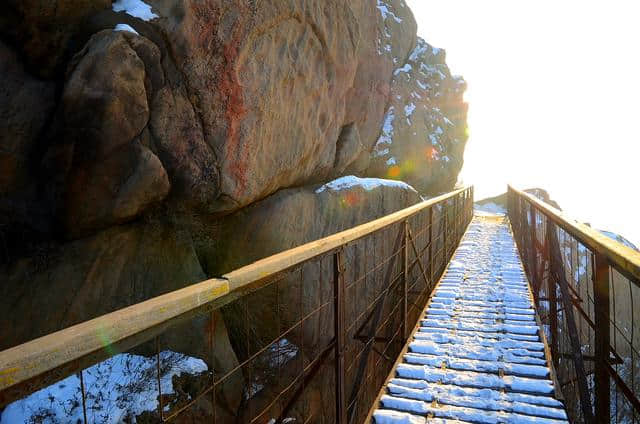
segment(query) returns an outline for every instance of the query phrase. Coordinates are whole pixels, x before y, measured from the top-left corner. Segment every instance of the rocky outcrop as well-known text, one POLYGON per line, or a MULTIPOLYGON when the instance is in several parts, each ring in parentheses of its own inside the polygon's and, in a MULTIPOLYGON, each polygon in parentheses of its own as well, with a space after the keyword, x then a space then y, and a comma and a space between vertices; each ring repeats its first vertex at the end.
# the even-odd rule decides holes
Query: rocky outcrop
MULTIPOLYGON (((465 132, 464 82, 450 75, 443 54, 416 37, 416 22, 404 0, 267 0, 263 1, 219 0, 9 1, 0 6, 0 113, 3 118, 0 137, 0 307, 9 312, 0 316, 3 348, 212 276, 260 258, 394 211, 419 200, 421 196, 404 186, 367 182, 347 187, 356 177, 322 186, 342 176, 379 177, 408 181, 427 195, 452 188, 462 163, 465 132)), ((193 350, 189 336, 178 345, 193 350)))
POLYGON ((467 107, 462 98, 466 85, 462 78, 452 76, 445 62, 445 50, 432 47, 423 40, 419 39, 405 64, 394 71, 389 104, 380 136, 375 144, 369 174, 377 176, 400 179, 408 182, 423 192, 434 193, 445 191, 456 183, 458 174, 462 167, 464 147, 467 139, 466 124, 467 107))

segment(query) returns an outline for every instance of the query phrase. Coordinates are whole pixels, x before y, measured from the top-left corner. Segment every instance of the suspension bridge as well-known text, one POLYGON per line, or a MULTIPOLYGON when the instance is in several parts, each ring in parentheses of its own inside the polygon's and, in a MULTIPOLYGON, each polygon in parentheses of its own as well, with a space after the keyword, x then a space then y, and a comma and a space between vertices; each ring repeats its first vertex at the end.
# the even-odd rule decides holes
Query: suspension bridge
MULTIPOLYGON (((640 332, 634 330, 640 308, 640 254, 575 221, 528 193, 509 187, 507 216, 474 216, 472 187, 465 187, 340 233, 288 250, 216 278, 137 304, 0 352, 0 413, 17 418, 37 396, 62 405, 69 422, 363 423, 557 423, 640 423, 640 332), (222 336, 230 338, 235 357, 232 365, 217 343, 222 336), (191 335, 189 347, 177 352, 175 340, 191 335)), ((56 422, 52 413, 31 416, 38 422, 56 422)))

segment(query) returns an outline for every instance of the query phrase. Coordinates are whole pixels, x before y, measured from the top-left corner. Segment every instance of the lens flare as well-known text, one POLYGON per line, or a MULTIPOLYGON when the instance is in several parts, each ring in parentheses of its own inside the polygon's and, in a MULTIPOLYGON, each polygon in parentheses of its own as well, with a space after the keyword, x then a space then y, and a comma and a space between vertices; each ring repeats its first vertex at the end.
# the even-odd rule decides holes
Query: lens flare
POLYGON ((113 356, 119 353, 114 348, 110 339, 110 338, 104 330, 103 328, 99 328, 97 331, 97 336, 100 341, 102 344, 105 351, 111 356, 113 356))
POLYGON ((390 179, 398 179, 401 175, 402 172, 400 167, 397 165, 393 165, 395 166, 391 166, 388 170, 387 175, 390 179))

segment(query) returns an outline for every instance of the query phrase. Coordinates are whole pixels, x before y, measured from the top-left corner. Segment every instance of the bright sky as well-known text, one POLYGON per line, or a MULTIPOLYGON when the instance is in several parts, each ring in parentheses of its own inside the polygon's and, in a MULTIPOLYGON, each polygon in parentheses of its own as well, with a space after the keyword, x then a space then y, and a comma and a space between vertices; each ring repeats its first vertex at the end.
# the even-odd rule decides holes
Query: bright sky
POLYGON ((520 188, 543 187, 574 218, 620 234, 640 245, 640 69, 640 2, 636 0, 541 0, 535 1, 493 0, 406 0, 417 18, 419 35, 431 44, 447 50, 447 62, 454 73, 464 76, 470 86, 465 97, 470 106, 469 118, 470 138, 465 155, 465 166, 460 178, 475 185, 477 199, 505 192, 508 181, 520 188))

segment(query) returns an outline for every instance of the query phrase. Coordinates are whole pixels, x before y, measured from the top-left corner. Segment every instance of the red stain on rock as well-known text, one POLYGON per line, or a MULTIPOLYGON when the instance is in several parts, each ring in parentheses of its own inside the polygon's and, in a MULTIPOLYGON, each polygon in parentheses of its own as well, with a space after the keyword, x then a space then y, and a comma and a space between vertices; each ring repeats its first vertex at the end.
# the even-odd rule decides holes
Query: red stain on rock
POLYGON ((232 194, 238 195, 246 188, 247 178, 246 174, 247 170, 247 158, 249 151, 248 146, 241 144, 240 125, 247 113, 243 99, 243 92, 235 68, 236 61, 238 57, 242 35, 238 25, 233 32, 232 37, 230 42, 224 46, 223 52, 226 64, 226 69, 222 76, 219 87, 223 95, 227 100, 225 114, 227 125, 226 157, 229 163, 228 168, 231 176, 236 183, 234 193, 232 194))

